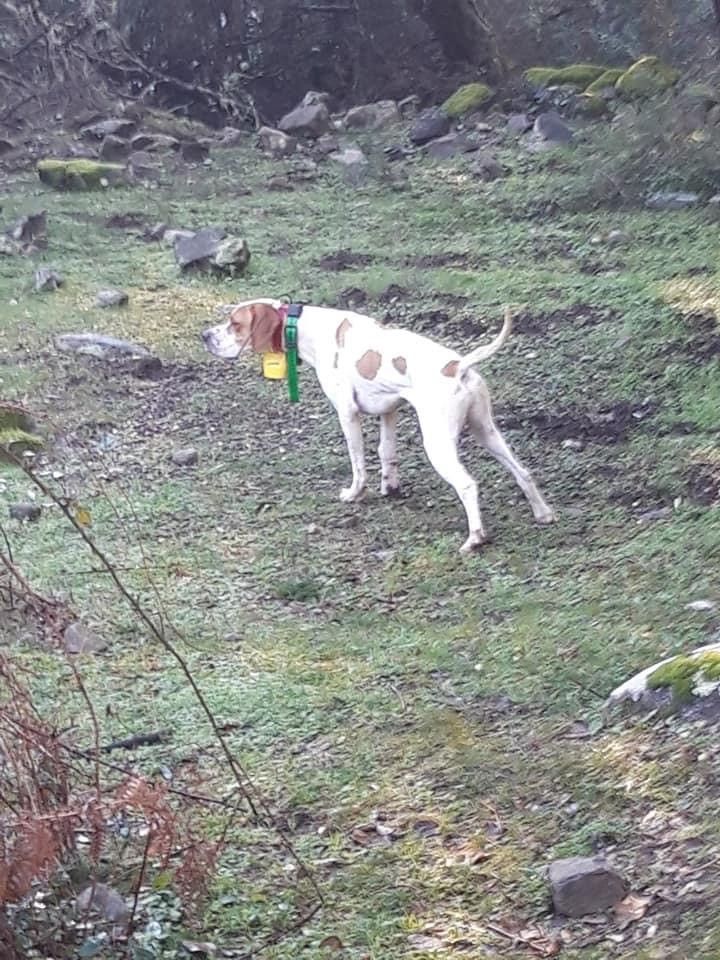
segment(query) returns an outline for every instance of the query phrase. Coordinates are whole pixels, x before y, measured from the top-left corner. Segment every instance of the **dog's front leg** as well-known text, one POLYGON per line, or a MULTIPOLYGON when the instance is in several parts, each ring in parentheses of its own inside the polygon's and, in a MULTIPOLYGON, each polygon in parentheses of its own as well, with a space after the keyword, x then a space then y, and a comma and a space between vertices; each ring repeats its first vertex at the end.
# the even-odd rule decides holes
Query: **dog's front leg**
POLYGON ((381 415, 380 424, 380 435, 379 456, 381 464, 381 495, 389 497, 398 496, 400 492, 398 472, 398 466, 396 434, 398 415, 397 411, 392 411, 381 415))
POLYGON ((348 411, 339 412, 339 418, 346 441, 352 468, 352 481, 350 486, 341 490, 340 499, 345 502, 351 502, 359 500, 365 492, 366 486, 366 476, 363 434, 359 415, 357 411, 348 411))

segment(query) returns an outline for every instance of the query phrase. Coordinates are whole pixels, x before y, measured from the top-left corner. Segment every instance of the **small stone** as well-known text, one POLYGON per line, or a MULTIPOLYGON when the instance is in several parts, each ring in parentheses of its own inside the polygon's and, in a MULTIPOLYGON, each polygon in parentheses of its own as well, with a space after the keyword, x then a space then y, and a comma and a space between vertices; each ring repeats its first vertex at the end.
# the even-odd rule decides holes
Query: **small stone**
POLYGON ((188 236, 178 236, 174 244, 175 256, 178 264, 182 270, 207 263, 216 253, 219 245, 226 237, 225 231, 221 228, 209 227, 200 230, 188 236))
POLYGON ((152 154, 144 150, 136 150, 129 154, 127 162, 127 167, 132 177, 138 180, 144 180, 158 178, 161 173, 161 169, 152 154))
POLYGON ((367 165, 368 159, 362 150, 356 147, 345 147, 344 149, 330 154, 330 159, 347 167, 367 165))
POLYGON ((47 240, 47 212, 44 210, 37 213, 22 217, 10 228, 8 232, 11 238, 15 241, 22 244, 28 244, 36 242, 43 242, 47 240))
POLYGON ((78 914, 84 914, 90 912, 98 914, 104 919, 111 923, 122 924, 128 919, 130 912, 127 904, 119 892, 113 888, 102 883, 97 883, 93 886, 89 886, 79 894, 76 900, 76 910, 78 914))
POLYGON ((398 109, 400 114, 403 119, 410 119, 416 116, 420 106, 420 97, 414 94, 404 98, 398 102, 398 109))
POLYGON ((397 104, 394 100, 384 100, 379 102, 358 106, 350 109, 345 116, 343 123, 345 129, 380 130, 400 121, 401 117, 397 104))
POLYGON ((114 289, 104 289, 97 292, 95 303, 97 307, 104 308, 119 307, 127 304, 129 299, 128 295, 125 291, 114 289))
POLYGON ((661 191, 653 194, 646 200, 646 206, 651 209, 667 211, 675 211, 689 208, 697 205, 700 201, 699 195, 695 193, 679 191, 677 192, 665 192, 661 191))
POLYGON ((554 908, 557 914, 576 918, 607 910, 622 900, 627 892, 627 886, 624 880, 603 857, 573 857, 555 861, 549 866, 548 879, 551 887, 554 908))
POLYGON ((61 275, 53 269, 49 267, 40 267, 35 271, 34 278, 34 287, 36 292, 55 291, 62 285, 64 281, 61 275))
POLYGON ((107 647, 107 642, 99 637, 87 627, 78 621, 67 626, 63 638, 65 651, 69 654, 75 655, 100 652, 107 647))
POLYGON ((40 505, 32 502, 21 502, 9 505, 9 514, 11 518, 19 521, 34 522, 38 520, 42 513, 42 509, 40 505))
POLYGON ((181 448, 174 451, 171 456, 171 460, 176 466, 183 467, 195 465, 198 461, 199 457, 198 451, 194 448, 189 447, 185 448, 181 448))
POLYGON ((693 601, 685 605, 685 609, 697 612, 709 612, 716 609, 716 604, 712 601, 704 599, 693 601))
POLYGON ((637 519, 639 523, 648 523, 666 519, 672 515, 672 511, 670 507, 658 507, 645 511, 639 515, 637 519))
POLYGON ((319 137, 315 144, 315 152, 322 157, 327 156, 341 149, 340 143, 337 137, 334 134, 328 133, 319 137))
POLYGON ((54 342, 57 349, 64 352, 72 352, 101 359, 142 358, 151 356, 147 348, 126 340, 96 333, 80 333, 78 334, 63 334, 56 337, 54 342))
POLYGON ((262 126, 257 133, 258 143, 262 150, 277 158, 287 157, 295 153, 297 149, 297 140, 285 132, 266 126, 262 126))
POLYGON ((85 126, 80 131, 81 137, 86 140, 103 140, 108 136, 114 136, 118 138, 127 139, 134 133, 136 126, 134 121, 122 118, 113 118, 85 126))
POLYGON ((237 128, 227 126, 222 129, 218 143, 218 146, 227 148, 240 146, 247 139, 247 133, 237 128))
POLYGON ((584 448, 584 444, 581 440, 572 438, 566 438, 562 443, 562 447, 569 450, 574 451, 582 451, 584 448))

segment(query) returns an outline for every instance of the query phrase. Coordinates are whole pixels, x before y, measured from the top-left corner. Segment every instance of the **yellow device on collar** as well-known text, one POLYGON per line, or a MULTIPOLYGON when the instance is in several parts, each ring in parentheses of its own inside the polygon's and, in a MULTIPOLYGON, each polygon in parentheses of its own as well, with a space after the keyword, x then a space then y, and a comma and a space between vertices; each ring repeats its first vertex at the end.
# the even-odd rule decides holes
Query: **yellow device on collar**
POLYGON ((272 380, 281 380, 286 378, 287 374, 287 361, 285 352, 270 352, 263 354, 263 373, 266 378, 272 380))

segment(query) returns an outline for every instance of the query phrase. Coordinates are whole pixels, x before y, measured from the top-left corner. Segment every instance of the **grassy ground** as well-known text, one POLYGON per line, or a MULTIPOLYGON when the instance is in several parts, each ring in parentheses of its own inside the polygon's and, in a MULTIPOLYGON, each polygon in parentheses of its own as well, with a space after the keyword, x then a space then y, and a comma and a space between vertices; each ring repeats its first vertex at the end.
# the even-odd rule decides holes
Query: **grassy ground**
MULTIPOLYGON (((324 892, 326 904, 315 920, 266 954, 274 960, 325 957, 341 944, 348 958, 547 956, 560 949, 567 958, 718 958, 718 738, 710 728, 656 720, 602 725, 602 701, 613 686, 652 660, 707 642, 718 628, 712 614, 685 609, 692 599, 719 600, 720 523, 718 517, 720 389, 716 228, 702 213, 582 213, 583 162, 507 155, 513 175, 491 186, 474 182, 457 166, 413 165, 405 191, 376 176, 358 190, 329 171, 290 192, 268 190, 267 177, 281 169, 248 149, 219 153, 212 167, 177 171, 156 189, 117 189, 101 194, 55 194, 23 174, 4 184, 3 218, 47 208, 50 244, 42 259, 59 267, 67 283, 53 295, 31 293, 32 261, 0 257, 0 395, 26 402, 55 435, 46 473, 93 511, 93 533, 134 591, 153 607, 160 601, 186 639, 180 646, 236 752, 277 810, 324 892), (412 415, 401 423, 402 501, 385 504, 376 491, 359 507, 336 500, 349 472, 340 430, 307 367, 301 373, 302 404, 290 407, 281 386, 261 380, 256 359, 228 366, 202 353, 198 337, 217 305, 259 294, 340 303, 350 290, 378 315, 465 348, 495 333, 504 303, 526 304, 511 344, 485 370, 503 430, 561 516, 556 528, 538 529, 510 478, 468 443, 466 454, 479 481, 491 545, 469 561, 456 555, 464 536, 460 504, 426 464, 412 415), (553 857, 608 851, 643 901, 644 915, 561 922, 551 917, 543 869, 553 857), (218 222, 247 236, 254 256, 248 276, 233 282, 179 278, 170 249, 106 224, 109 217, 130 212, 141 222, 197 227, 218 222), (54 352, 52 335, 90 329, 141 340, 164 358, 167 376, 157 383, 135 379, 127 370, 54 352), (94 292, 110 284, 127 289, 131 305, 111 312, 94 309, 94 292), (200 452, 197 467, 172 466, 171 450, 191 444, 200 452)), ((111 643, 82 669, 107 739, 161 727, 173 730, 170 744, 136 751, 141 768, 229 787, 212 737, 177 668, 141 629, 51 506, 37 524, 9 527, 15 558, 40 590, 63 593, 111 643)), ((198 938, 230 946, 258 937, 307 902, 308 892, 269 833, 247 825, 236 826, 198 938)), ((21 637, 14 648, 42 679, 37 688, 60 722, 87 728, 61 657, 21 637)), ((29 483, 14 472, 0 478, 7 500, 23 499, 29 483)))

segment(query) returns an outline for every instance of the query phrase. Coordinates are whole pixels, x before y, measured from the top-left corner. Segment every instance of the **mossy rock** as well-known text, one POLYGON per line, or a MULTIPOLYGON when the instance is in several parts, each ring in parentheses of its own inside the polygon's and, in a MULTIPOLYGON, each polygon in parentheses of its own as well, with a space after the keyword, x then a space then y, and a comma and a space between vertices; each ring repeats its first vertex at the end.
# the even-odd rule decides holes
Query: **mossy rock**
POLYGON ((706 651, 696 655, 676 657, 659 666, 648 678, 647 683, 648 689, 657 690, 666 690, 672 694, 673 703, 682 704, 692 701, 696 697, 703 696, 720 686, 720 651, 706 651), (707 693, 703 694, 703 685, 708 687, 707 693))
POLYGON ((42 447, 43 441, 41 437, 37 435, 35 423, 30 414, 21 407, 13 404, 0 403, 0 463, 6 463, 15 464, 15 458, 19 458, 27 451, 36 451, 42 447))
POLYGON ((646 56, 639 60, 623 73, 616 83, 615 88, 620 95, 628 99, 639 99, 652 97, 672 88, 677 82, 680 76, 680 72, 662 62, 657 56, 646 56))
POLYGON ((575 110, 578 115, 590 118, 606 116, 611 110, 606 99, 597 94, 585 92, 577 97, 574 102, 574 106, 575 110))
POLYGON ((58 190, 96 190, 124 182, 125 169, 122 165, 102 162, 83 158, 74 159, 45 159, 38 162, 37 169, 40 181, 58 190))
POLYGON ((459 118, 483 106, 492 96, 493 92, 489 86, 480 82, 463 85, 450 97, 446 100, 442 106, 443 111, 451 118, 459 118))
POLYGON ((614 89, 618 80, 626 72, 624 68, 611 68, 604 71, 600 76, 587 86, 585 92, 588 94, 593 94, 597 95, 608 89, 614 89))
POLYGON ((554 67, 533 67, 524 72, 524 78, 532 87, 565 86, 573 86, 579 89, 584 90, 607 71, 606 67, 590 64, 579 63, 560 68, 554 67))

